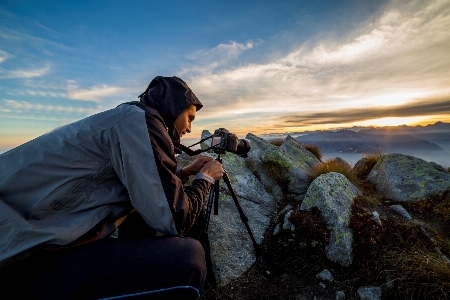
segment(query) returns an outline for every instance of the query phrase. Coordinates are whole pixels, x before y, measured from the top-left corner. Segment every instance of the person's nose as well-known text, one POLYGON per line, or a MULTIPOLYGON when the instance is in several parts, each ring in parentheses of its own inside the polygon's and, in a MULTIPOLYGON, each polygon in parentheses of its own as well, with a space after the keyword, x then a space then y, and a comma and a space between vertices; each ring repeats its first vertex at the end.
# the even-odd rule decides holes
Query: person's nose
POLYGON ((190 133, 191 131, 191 124, 188 124, 188 126, 186 130, 187 133, 190 133))

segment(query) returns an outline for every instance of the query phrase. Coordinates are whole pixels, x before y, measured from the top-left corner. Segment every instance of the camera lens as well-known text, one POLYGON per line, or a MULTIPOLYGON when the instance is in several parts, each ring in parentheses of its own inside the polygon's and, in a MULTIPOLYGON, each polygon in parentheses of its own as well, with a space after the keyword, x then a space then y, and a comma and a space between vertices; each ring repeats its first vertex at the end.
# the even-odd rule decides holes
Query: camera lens
POLYGON ((249 152, 251 148, 250 141, 246 139, 239 139, 238 142, 237 149, 235 153, 236 154, 242 157, 247 157, 247 153, 249 152))

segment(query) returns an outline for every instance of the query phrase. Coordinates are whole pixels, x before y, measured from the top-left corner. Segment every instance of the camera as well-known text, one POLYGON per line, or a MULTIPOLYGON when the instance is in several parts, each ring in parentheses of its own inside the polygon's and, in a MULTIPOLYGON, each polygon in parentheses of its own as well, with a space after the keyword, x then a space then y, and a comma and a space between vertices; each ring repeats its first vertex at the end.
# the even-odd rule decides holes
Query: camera
POLYGON ((224 154, 228 151, 245 158, 250 150, 251 148, 249 140, 245 139, 238 139, 238 137, 224 128, 220 128, 216 130, 212 136, 211 147, 210 149, 214 152, 218 154, 224 154))

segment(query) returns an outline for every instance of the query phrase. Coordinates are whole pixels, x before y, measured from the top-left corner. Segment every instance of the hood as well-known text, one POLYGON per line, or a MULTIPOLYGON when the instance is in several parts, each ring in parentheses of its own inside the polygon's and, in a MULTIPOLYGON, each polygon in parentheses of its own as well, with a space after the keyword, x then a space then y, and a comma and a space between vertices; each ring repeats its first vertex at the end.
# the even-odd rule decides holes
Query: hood
POLYGON ((180 114, 182 112, 191 105, 195 105, 198 111, 204 106, 184 81, 176 76, 170 77, 156 76, 150 83, 146 91, 139 96, 141 103, 156 110, 160 114, 169 130, 169 134, 172 139, 179 140, 179 134, 174 127, 174 122, 180 114))

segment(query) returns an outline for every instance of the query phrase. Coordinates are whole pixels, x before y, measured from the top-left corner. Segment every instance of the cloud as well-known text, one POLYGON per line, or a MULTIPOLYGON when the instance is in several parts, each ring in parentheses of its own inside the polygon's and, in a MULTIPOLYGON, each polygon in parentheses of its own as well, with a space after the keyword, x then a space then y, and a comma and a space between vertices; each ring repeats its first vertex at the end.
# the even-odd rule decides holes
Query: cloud
POLYGON ((388 107, 386 108, 373 108, 347 109, 332 111, 328 111, 297 115, 290 115, 281 117, 279 126, 292 127, 298 127, 322 124, 335 124, 350 123, 374 119, 389 117, 395 117, 399 118, 408 117, 450 114, 450 95, 446 95, 438 98, 424 99, 402 105, 388 107))
POLYGON ((227 43, 222 43, 215 47, 211 49, 204 50, 200 50, 192 54, 187 56, 187 58, 195 62, 195 65, 189 67, 185 69, 180 72, 180 76, 187 76, 187 74, 202 74, 214 72, 215 70, 220 69, 229 65, 230 61, 237 59, 241 54, 248 50, 252 49, 260 43, 251 40, 244 44, 234 41, 230 41, 227 43))
POLYGON ((45 105, 37 103, 32 103, 24 101, 11 100, 7 99, 3 99, 3 103, 4 103, 2 111, 5 112, 22 112, 25 110, 39 111, 56 112, 73 113, 90 114, 97 113, 98 109, 78 107, 62 106, 45 105))
POLYGON ((14 79, 27 78, 40 77, 46 74, 50 71, 50 67, 51 66, 47 65, 46 66, 39 68, 28 69, 6 70, 0 69, 0 79, 14 79))
POLYGON ((243 52, 247 50, 252 49, 255 45, 254 41, 249 41, 245 44, 239 43, 235 41, 231 41, 228 43, 222 43, 215 47, 211 49, 205 50, 200 50, 195 53, 188 56, 188 58, 195 60, 207 60, 205 61, 222 60, 220 61, 232 59, 237 57, 243 52))
POLYGON ((103 85, 96 86, 86 89, 79 89, 77 83, 73 81, 69 81, 67 88, 67 98, 72 99, 89 101, 100 102, 104 100, 101 98, 115 96, 125 93, 127 89, 120 87, 111 86, 103 85))
MULTIPOLYGON (((310 114, 340 110, 349 111, 369 108, 373 111, 382 111, 391 106, 402 106, 419 98, 430 98, 434 95, 447 95, 450 91, 448 80, 450 39, 448 33, 450 26, 450 6, 446 0, 434 1, 393 1, 366 22, 361 24, 339 37, 334 36, 323 39, 314 44, 306 42, 290 53, 281 58, 229 68, 199 68, 203 73, 191 73, 187 80, 189 84, 205 105, 204 112, 210 112, 213 118, 218 110, 223 115, 251 112, 271 112, 278 114, 288 111, 310 114)), ((340 118, 341 122, 346 122, 346 118, 340 118)))
POLYGON ((1 50, 0 51, 0 63, 1 63, 6 60, 10 57, 11 57, 11 55, 5 51, 1 50))

